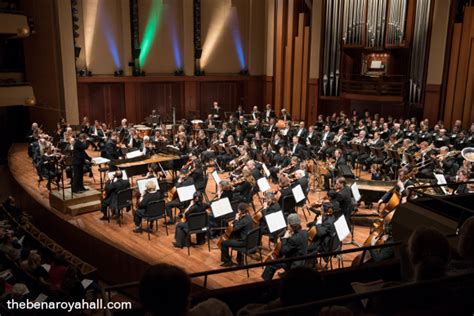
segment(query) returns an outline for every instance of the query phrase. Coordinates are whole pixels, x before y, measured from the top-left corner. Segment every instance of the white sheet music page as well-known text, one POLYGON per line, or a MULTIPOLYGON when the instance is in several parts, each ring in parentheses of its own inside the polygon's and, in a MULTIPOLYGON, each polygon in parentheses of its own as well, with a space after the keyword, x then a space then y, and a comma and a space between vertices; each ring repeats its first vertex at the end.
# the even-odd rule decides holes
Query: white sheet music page
POLYGON ((270 185, 265 177, 263 177, 259 179, 258 178, 257 183, 259 188, 261 192, 265 192, 269 190, 270 189, 270 185))
POLYGON ((214 217, 216 218, 229 214, 233 212, 231 204, 228 198, 227 197, 218 200, 211 203, 211 209, 214 217))
POLYGON ((137 180, 137 186, 141 195, 145 192, 146 188, 146 184, 151 181, 151 182, 155 183, 157 190, 159 190, 159 186, 158 179, 155 177, 151 178, 149 178, 145 179, 137 180))
POLYGON ((305 197, 304 193, 300 184, 298 184, 298 185, 292 188, 293 195, 295 199, 296 203, 298 203, 304 200, 305 198, 305 197))
POLYGON ((211 174, 214 180, 217 185, 220 184, 221 180, 217 172, 218 171, 213 171, 211 174))
POLYGON ((343 241, 346 237, 350 235, 350 230, 348 226, 347 222, 344 215, 341 215, 334 223, 334 227, 335 225, 336 232, 340 241, 343 241))
POLYGON ((265 219, 269 228, 270 233, 277 231, 286 227, 286 222, 282 211, 277 211, 279 212, 272 213, 265 216, 265 219))
POLYGON ((193 199, 193 195, 196 191, 196 189, 194 185, 190 185, 188 186, 178 187, 177 190, 177 192, 180 202, 185 202, 193 199))
POLYGON ((358 186, 356 182, 355 182, 351 185, 351 189, 353 197, 356 202, 358 202, 361 198, 360 192, 358 186))

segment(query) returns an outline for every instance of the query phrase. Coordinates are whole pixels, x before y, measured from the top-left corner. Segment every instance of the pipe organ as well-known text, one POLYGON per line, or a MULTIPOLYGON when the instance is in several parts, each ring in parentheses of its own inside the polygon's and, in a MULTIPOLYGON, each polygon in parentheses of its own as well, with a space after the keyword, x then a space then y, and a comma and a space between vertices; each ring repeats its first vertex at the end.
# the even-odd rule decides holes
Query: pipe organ
POLYGON ((426 61, 433 0, 325 0, 324 26, 323 53, 320 80, 320 100, 333 100, 338 98, 349 103, 353 100, 373 102, 390 102, 400 104, 404 112, 408 112, 411 106, 417 106, 423 102, 423 90, 426 71, 426 61))

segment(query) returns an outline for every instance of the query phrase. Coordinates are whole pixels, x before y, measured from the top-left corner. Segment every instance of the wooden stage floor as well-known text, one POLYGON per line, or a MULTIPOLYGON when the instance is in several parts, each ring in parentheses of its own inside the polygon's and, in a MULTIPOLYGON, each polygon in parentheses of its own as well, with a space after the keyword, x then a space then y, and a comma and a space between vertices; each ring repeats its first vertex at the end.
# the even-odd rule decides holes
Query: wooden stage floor
MULTIPOLYGON (((38 186, 38 178, 31 161, 27 154, 27 144, 14 144, 10 149, 8 160, 11 174, 26 193, 51 212, 62 219, 76 226, 88 234, 109 244, 149 264, 164 262, 181 266, 189 273, 220 269, 220 251, 217 247, 217 240, 211 240, 211 252, 208 252, 207 245, 197 246, 192 247, 190 256, 188 256, 187 248, 177 249, 172 246, 175 229, 174 225, 168 227, 170 236, 166 236, 165 230, 160 221, 158 235, 152 234, 149 241, 146 233, 137 234, 132 231, 134 226, 132 212, 125 213, 121 228, 115 221, 108 222, 99 220, 102 214, 100 211, 93 212, 73 217, 52 209, 49 204, 48 193, 45 180, 38 186)), ((233 286, 246 283, 261 281, 261 268, 250 270, 250 277, 248 278, 245 270, 211 276, 208 281, 208 288, 216 288, 233 286)), ((356 226, 354 240, 362 245, 368 235, 369 227, 356 226)), ((95 182, 86 175, 84 179, 85 185, 99 189, 99 171, 94 167, 95 182)), ((215 185, 213 178, 209 177, 207 192, 210 198, 214 197, 215 185)), ((311 192, 309 195, 310 203, 317 200, 325 193, 311 192)), ((355 255, 344 255, 344 265, 349 266, 355 255)), ((266 237, 263 238, 263 255, 270 251, 266 237)), ((303 223, 302 227, 307 227, 302 213, 299 213, 303 223)), ((95 157, 100 153, 90 151, 89 155, 95 157)), ((353 245, 344 245, 343 249, 353 248, 353 245)), ((256 206, 260 208, 260 203, 256 200, 256 206)), ((201 284, 200 280, 195 280, 196 284, 201 284)), ((251 258, 249 262, 254 262, 251 258)))

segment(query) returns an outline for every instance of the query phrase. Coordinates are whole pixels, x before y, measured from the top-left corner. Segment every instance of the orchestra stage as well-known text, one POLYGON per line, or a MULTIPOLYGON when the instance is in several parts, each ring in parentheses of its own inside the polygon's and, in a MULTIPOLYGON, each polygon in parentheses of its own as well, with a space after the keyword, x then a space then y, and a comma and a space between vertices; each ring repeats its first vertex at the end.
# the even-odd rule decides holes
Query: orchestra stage
MULTIPOLYGON (((49 193, 46 187, 46 179, 38 186, 38 177, 31 160, 27 154, 27 144, 14 144, 10 149, 8 159, 9 167, 12 177, 11 181, 12 189, 20 207, 32 215, 34 223, 47 235, 79 257, 98 268, 99 276, 107 282, 111 283, 136 281, 148 265, 163 262, 178 265, 185 269, 189 273, 220 269, 220 251, 217 247, 217 240, 211 240, 211 252, 208 252, 207 245, 193 246, 189 256, 186 248, 178 249, 172 246, 175 229, 174 225, 168 226, 170 235, 166 236, 165 228, 160 220, 158 234, 154 232, 149 241, 146 233, 138 234, 133 232, 133 221, 132 212, 124 213, 121 227, 114 221, 107 222, 99 220, 102 214, 98 211, 73 216, 57 211, 50 206, 49 193)), ((233 286, 262 280, 260 276, 262 269, 251 269, 249 279, 245 270, 229 273, 213 275, 208 280, 207 288, 216 288, 233 286)), ((370 228, 362 226, 355 226, 355 241, 361 244, 366 240, 370 228)), ((86 175, 84 179, 85 185, 100 190, 98 167, 94 167, 94 180, 86 175)), ((210 176, 206 191, 211 199, 214 195, 216 185, 210 176)), ((309 197, 310 202, 318 201, 324 193, 316 192, 310 192, 309 197)), ((349 266, 355 255, 344 255, 344 265, 349 266)), ((263 245, 263 255, 269 253, 268 242, 264 236, 263 245)), ((99 152, 88 151, 91 157, 99 157, 99 152)), ((299 213, 303 223, 302 227, 306 227, 303 214, 299 213)), ((193 280, 196 284, 201 285, 203 280, 193 280)), ((348 244, 344 244, 343 249, 354 247, 348 244)), ((256 207, 260 208, 260 202, 255 199, 256 207)), ((255 262, 254 258, 250 258, 249 262, 255 262)), ((225 178, 226 174, 222 174, 220 178, 225 178)))

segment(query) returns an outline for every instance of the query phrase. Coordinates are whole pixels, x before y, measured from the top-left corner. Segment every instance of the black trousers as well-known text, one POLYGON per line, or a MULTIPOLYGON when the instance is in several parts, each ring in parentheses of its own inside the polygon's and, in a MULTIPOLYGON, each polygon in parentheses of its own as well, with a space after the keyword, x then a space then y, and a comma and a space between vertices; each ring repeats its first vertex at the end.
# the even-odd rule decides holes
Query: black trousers
POLYGON ((134 220, 135 226, 140 227, 141 227, 142 218, 144 215, 146 210, 144 209, 137 209, 135 212, 134 216, 134 220))
POLYGON ((73 173, 72 176, 72 191, 74 192, 78 192, 78 191, 83 189, 84 188, 83 183, 83 174, 84 164, 76 164, 72 166, 73 173))
MULTIPOLYGON (((221 261, 225 263, 230 262, 232 260, 229 252, 229 248, 243 248, 245 245, 245 241, 238 240, 232 239, 228 239, 230 240, 223 240, 221 244, 221 261)), ((241 252, 237 252, 237 261, 241 261, 242 259, 242 254, 241 252)))
POLYGON ((277 270, 282 268, 286 270, 285 271, 289 269, 290 268, 287 263, 276 263, 278 264, 269 265, 265 267, 264 271, 261 276, 265 281, 269 281, 272 280, 274 275, 277 270))
MULTIPOLYGON (((187 239, 188 227, 188 223, 186 222, 181 222, 176 225, 175 238, 176 245, 179 247, 183 247, 188 246, 187 243, 188 243, 187 239)), ((199 244, 203 242, 205 237, 205 233, 201 233, 196 235, 197 243, 199 244)))

